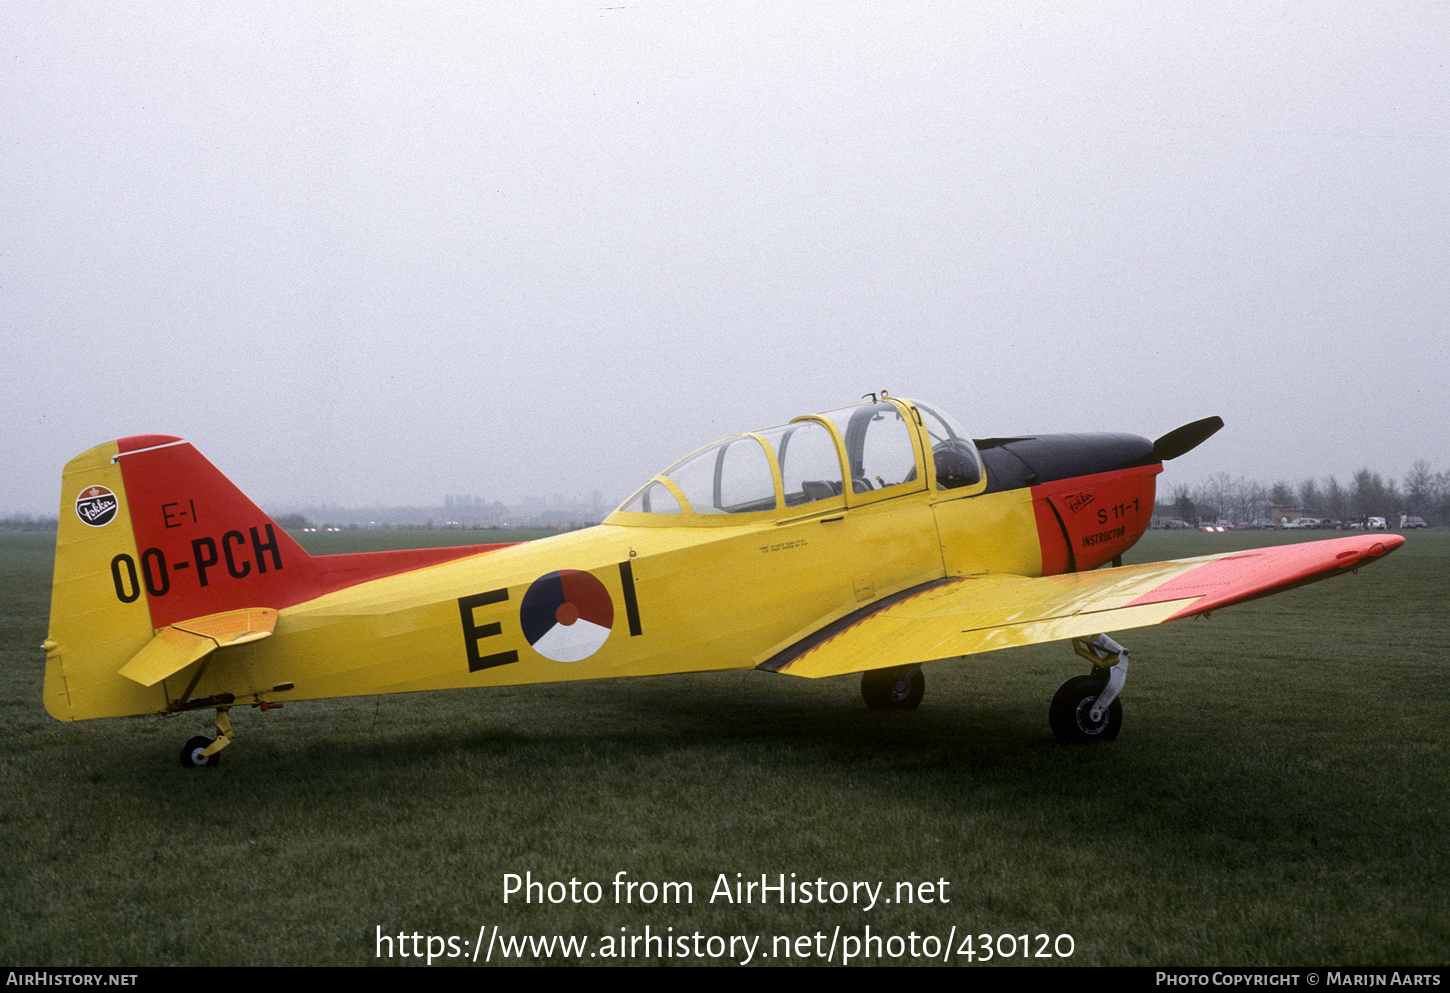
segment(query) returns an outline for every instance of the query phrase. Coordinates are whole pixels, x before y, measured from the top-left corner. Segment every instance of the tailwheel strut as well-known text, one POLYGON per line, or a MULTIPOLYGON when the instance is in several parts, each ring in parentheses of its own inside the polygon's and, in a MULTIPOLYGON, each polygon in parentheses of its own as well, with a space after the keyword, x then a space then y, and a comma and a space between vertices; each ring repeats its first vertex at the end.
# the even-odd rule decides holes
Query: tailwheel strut
POLYGON ((1065 743, 1086 743, 1115 740, 1122 724, 1122 706, 1118 697, 1124 684, 1129 661, 1129 652, 1104 633, 1090 639, 1073 639, 1074 650, 1093 665, 1090 674, 1070 678, 1060 686, 1053 698, 1049 711, 1049 720, 1056 740, 1065 743))
POLYGON ((227 712, 229 707, 219 707, 217 711, 216 724, 217 735, 215 738, 204 736, 196 736, 187 741, 181 751, 180 759, 183 766, 188 768, 213 767, 219 764, 219 753, 232 742, 234 736, 227 712))

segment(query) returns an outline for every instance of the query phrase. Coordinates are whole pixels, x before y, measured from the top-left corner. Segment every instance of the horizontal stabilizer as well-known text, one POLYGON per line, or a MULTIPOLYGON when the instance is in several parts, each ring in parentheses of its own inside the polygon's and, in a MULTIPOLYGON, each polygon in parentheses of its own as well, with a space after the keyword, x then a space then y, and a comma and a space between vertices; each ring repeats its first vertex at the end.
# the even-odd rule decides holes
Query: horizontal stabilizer
POLYGON ((244 608, 184 621, 162 629, 128 662, 120 670, 120 674, 146 687, 150 687, 179 672, 217 648, 242 644, 271 636, 277 619, 277 611, 266 608, 244 608))
POLYGON ((181 631, 213 639, 220 648, 261 639, 273 634, 278 614, 276 610, 265 608, 244 608, 177 622, 172 626, 181 631))

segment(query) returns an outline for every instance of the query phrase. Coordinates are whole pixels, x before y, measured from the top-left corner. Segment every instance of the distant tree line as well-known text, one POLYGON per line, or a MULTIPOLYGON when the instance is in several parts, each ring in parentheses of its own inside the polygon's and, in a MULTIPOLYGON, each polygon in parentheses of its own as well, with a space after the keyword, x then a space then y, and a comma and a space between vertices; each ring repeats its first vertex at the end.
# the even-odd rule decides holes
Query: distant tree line
POLYGON ((58 520, 55 516, 45 517, 37 517, 26 514, 21 514, 0 518, 0 531, 8 532, 21 531, 57 531, 58 520))
POLYGON ((1213 517, 1242 524, 1270 518, 1270 507, 1296 507, 1309 516, 1345 521, 1377 516, 1386 518, 1395 527, 1399 515, 1419 516, 1432 525, 1450 525, 1450 472, 1432 472, 1429 461, 1417 460, 1401 482, 1364 468, 1357 472, 1346 486, 1331 475, 1320 480, 1309 478, 1295 486, 1283 480, 1266 486, 1262 482, 1220 473, 1194 487, 1176 486, 1171 499, 1175 512, 1195 508, 1185 520, 1204 516, 1197 508, 1206 508, 1213 517))

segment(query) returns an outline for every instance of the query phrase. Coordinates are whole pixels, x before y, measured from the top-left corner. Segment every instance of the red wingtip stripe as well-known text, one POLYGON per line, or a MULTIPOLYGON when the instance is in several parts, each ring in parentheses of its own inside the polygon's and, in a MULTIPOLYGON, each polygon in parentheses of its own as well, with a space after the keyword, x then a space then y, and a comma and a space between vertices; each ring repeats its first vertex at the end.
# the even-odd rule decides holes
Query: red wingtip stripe
POLYGON ((1255 549, 1218 559, 1196 567, 1137 598, 1130 606, 1192 598, 1192 603, 1170 619, 1193 615, 1299 586, 1345 572, 1371 559, 1382 556, 1402 544, 1404 539, 1399 536, 1389 536, 1368 546, 1362 537, 1336 539, 1255 549))

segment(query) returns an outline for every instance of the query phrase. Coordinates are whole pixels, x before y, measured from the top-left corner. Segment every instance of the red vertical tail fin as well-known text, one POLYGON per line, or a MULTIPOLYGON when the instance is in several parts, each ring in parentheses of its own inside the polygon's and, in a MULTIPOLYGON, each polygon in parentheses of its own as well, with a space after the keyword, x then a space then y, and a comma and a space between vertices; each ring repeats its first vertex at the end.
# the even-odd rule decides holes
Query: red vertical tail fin
POLYGON ((310 555, 190 444, 172 436, 149 435, 121 439, 115 459, 121 468, 137 550, 136 579, 147 595, 153 627, 161 628, 182 620, 240 608, 263 606, 276 608, 296 603, 312 594, 314 574, 310 555))

